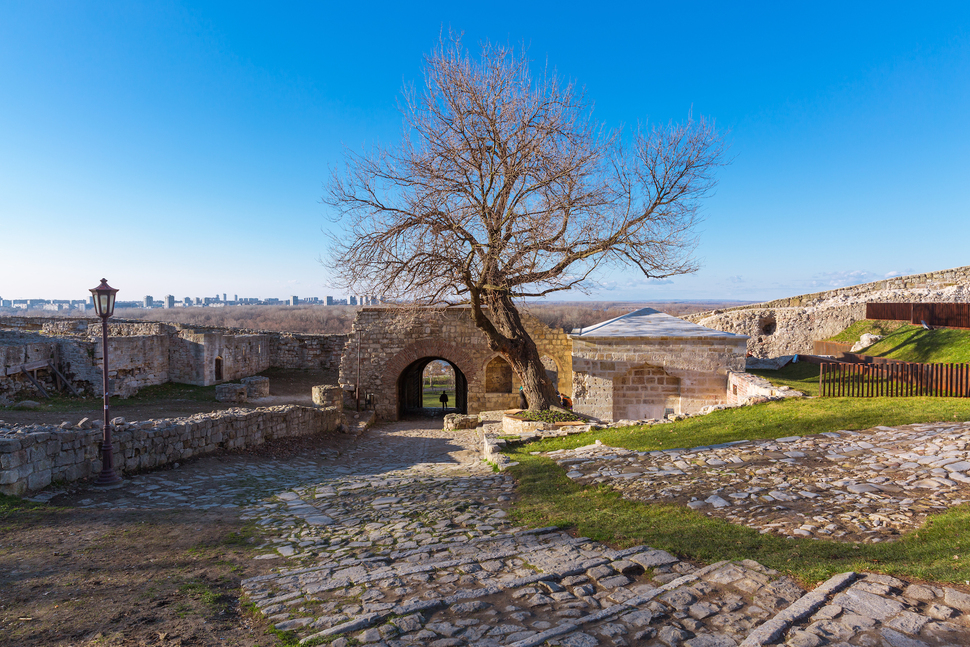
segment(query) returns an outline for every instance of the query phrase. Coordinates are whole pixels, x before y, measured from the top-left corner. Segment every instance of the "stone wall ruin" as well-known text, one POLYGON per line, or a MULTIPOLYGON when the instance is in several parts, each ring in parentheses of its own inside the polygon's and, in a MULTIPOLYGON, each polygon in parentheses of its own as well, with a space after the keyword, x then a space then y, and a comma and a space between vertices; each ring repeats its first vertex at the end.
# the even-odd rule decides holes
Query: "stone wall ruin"
MULTIPOLYGON (((144 386, 174 382, 207 386, 249 377, 270 368, 324 369, 336 372, 347 335, 310 335, 118 320, 109 320, 109 372, 112 394, 128 397, 144 386)), ((100 319, 0 317, 0 402, 27 396, 36 397, 36 391, 26 378, 13 372, 20 366, 32 361, 55 359, 61 371, 78 390, 97 393, 101 391, 103 350, 100 319)), ((38 379, 52 386, 54 377, 46 369, 38 371, 38 379)))
POLYGON ((747 352, 754 357, 765 358, 799 354, 813 354, 813 341, 828 339, 857 321, 865 319, 866 302, 970 302, 970 266, 921 274, 899 277, 822 292, 802 295, 756 304, 689 315, 684 319, 710 328, 749 336, 747 352))

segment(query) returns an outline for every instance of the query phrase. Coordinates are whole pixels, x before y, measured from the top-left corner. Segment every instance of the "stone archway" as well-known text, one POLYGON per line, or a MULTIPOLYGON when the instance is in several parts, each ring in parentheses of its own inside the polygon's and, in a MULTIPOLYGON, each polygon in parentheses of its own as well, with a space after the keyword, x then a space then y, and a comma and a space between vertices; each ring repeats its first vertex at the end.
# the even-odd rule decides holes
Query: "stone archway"
POLYGON ((458 366, 442 357, 424 357, 412 363, 402 371, 398 379, 398 417, 402 418, 410 414, 416 413, 425 409, 423 394, 423 376, 425 368, 433 361, 441 360, 447 362, 454 372, 455 380, 454 399, 449 401, 448 408, 453 409, 462 414, 467 413, 468 389, 467 380, 458 366))
POLYGON ((441 360, 447 362, 456 374, 456 394, 453 407, 466 414, 471 406, 475 411, 480 410, 483 388, 480 371, 466 350, 456 345, 433 339, 412 343, 399 352, 385 364, 378 408, 378 414, 384 419, 398 419, 405 412, 416 408, 421 396, 421 377, 424 369, 430 361, 441 360))

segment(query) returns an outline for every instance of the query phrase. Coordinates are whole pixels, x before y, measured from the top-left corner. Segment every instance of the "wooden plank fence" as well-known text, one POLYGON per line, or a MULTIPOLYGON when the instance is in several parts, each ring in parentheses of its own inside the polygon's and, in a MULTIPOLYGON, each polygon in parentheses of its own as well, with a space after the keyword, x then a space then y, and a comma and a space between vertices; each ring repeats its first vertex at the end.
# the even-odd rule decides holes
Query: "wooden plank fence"
POLYGON ((924 322, 930 326, 952 328, 970 328, 970 304, 966 303, 866 303, 866 319, 873 320, 906 321, 914 325, 919 325, 924 322))
POLYGON ((929 364, 898 362, 881 364, 849 363, 821 363, 819 379, 819 396, 827 397, 970 397, 970 364, 929 364))
POLYGON ((813 351, 814 355, 829 355, 840 359, 845 353, 849 353, 854 343, 837 342, 827 341, 813 341, 813 351))

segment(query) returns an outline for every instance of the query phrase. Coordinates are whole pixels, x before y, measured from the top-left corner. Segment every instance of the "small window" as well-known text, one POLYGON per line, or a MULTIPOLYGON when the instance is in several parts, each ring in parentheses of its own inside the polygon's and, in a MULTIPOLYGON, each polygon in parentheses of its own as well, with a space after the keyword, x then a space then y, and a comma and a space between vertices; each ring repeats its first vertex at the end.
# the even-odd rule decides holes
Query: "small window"
POLYGON ((215 381, 223 381, 223 359, 221 356, 215 358, 215 381))

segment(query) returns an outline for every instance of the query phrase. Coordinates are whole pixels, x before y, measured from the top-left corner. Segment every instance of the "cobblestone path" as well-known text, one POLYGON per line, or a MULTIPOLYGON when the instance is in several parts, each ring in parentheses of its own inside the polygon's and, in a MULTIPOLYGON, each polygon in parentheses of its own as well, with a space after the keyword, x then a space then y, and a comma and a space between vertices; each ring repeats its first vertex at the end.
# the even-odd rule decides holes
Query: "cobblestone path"
POLYGON ((744 441, 720 446, 649 452, 638 452, 598 445, 548 453, 575 480, 582 483, 607 482, 631 500, 679 502, 709 515, 777 534, 873 543, 895 538, 902 532, 920 526, 930 513, 938 513, 970 500, 970 423, 919 424, 756 441, 744 441))
POLYGON ((505 512, 515 492, 510 477, 492 471, 477 458, 477 431, 444 432, 415 423, 397 423, 372 429, 355 442, 348 438, 330 454, 287 461, 196 463, 182 469, 137 476, 117 495, 93 494, 84 506, 181 507, 240 506, 241 514, 264 527, 271 539, 256 556, 279 564, 275 573, 244 581, 245 593, 278 629, 294 631, 304 643, 326 642, 331 645, 430 646, 636 645, 656 647, 711 647, 785 644, 800 647, 824 645, 919 647, 926 645, 970 645, 970 596, 952 589, 913 584, 881 575, 846 573, 807 593, 787 577, 751 561, 698 566, 645 546, 619 550, 551 528, 532 529, 512 527, 505 512))

